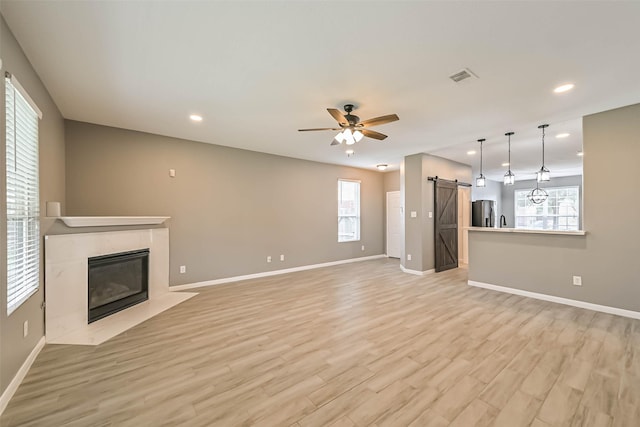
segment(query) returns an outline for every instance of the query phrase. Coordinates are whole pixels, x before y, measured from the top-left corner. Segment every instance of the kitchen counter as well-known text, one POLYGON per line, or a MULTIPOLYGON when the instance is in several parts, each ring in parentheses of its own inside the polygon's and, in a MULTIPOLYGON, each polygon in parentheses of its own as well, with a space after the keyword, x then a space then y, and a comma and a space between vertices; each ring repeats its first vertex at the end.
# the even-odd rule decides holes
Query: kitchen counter
POLYGON ((533 234, 559 235, 582 236, 586 235, 586 231, 584 230, 567 231, 555 230, 546 230, 506 228, 478 227, 466 227, 465 229, 470 231, 487 232, 510 233, 533 234))

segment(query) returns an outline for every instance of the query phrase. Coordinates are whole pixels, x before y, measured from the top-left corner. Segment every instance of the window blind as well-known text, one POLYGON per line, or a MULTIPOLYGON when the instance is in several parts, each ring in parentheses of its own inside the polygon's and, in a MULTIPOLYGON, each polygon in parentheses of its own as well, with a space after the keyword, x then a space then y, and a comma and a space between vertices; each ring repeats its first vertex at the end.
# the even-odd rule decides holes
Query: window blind
POLYGON ((11 314, 17 308, 27 299, 38 290, 39 284, 40 252, 38 140, 39 110, 31 106, 33 102, 26 94, 21 94, 22 88, 9 76, 5 77, 6 149, 6 186, 7 242, 7 314, 11 314))

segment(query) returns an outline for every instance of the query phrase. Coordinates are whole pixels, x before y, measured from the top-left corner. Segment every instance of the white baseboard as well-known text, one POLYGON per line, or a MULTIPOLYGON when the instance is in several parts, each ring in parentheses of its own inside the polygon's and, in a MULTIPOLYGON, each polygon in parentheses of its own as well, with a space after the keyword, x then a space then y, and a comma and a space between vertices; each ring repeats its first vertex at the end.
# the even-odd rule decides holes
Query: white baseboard
POLYGON ((169 287, 170 291, 179 291, 196 288, 223 284, 233 282, 258 278, 262 278, 277 275, 308 270, 356 262, 378 259, 385 258, 385 255, 377 255, 336 261, 318 264, 308 265, 290 268, 252 274, 199 282, 188 284, 172 286, 169 287))
POLYGON ((45 337, 41 337, 41 338, 22 365, 6 389, 0 397, 0 416, 7 406, 10 400, 13 396, 22 382, 39 353, 45 345, 45 337))
POLYGON ((551 302, 602 312, 636 319, 640 319, 640 312, 586 302, 578 300, 574 300, 555 296, 527 291, 480 282, 468 280, 468 285, 522 296, 551 302))
POLYGON ((404 272, 410 274, 421 276, 427 275, 435 272, 435 269, 425 270, 427 271, 421 271, 409 269, 405 268, 404 266, 400 265, 400 269, 404 272))

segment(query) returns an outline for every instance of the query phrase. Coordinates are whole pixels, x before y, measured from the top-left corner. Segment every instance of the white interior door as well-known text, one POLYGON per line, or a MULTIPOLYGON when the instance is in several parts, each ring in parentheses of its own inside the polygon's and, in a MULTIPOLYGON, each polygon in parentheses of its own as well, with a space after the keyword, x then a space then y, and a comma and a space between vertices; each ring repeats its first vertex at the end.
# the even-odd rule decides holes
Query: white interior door
POLYGON ((468 231, 466 228, 470 226, 471 210, 470 191, 470 187, 458 187, 458 238, 459 260, 461 263, 468 264, 468 231))
POLYGON ((392 192, 387 192, 386 198, 387 212, 387 231, 386 242, 387 244, 386 253, 388 257, 401 258, 402 227, 401 224, 402 216, 400 191, 394 191, 392 192))

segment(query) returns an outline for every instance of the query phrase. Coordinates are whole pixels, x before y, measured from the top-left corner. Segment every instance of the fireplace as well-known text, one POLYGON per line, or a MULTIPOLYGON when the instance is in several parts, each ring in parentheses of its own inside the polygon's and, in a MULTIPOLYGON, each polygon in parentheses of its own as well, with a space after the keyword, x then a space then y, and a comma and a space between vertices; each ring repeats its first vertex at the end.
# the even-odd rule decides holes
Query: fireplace
POLYGON ((144 301, 148 299, 148 277, 149 249, 131 251, 88 258, 88 324, 144 301))

